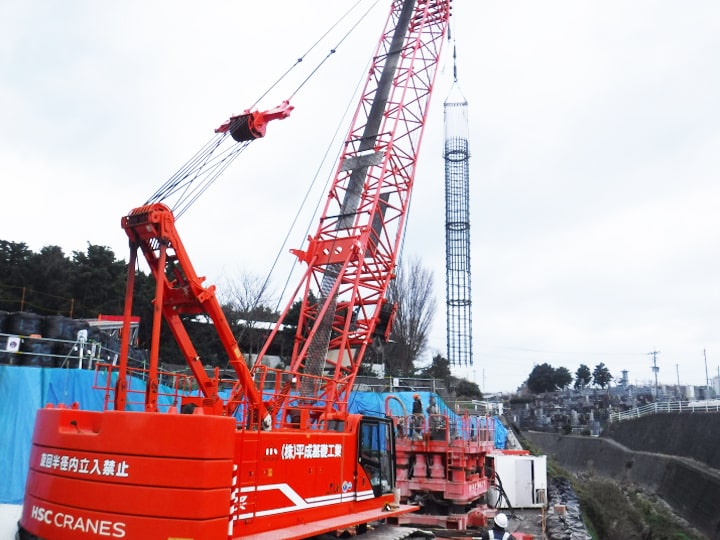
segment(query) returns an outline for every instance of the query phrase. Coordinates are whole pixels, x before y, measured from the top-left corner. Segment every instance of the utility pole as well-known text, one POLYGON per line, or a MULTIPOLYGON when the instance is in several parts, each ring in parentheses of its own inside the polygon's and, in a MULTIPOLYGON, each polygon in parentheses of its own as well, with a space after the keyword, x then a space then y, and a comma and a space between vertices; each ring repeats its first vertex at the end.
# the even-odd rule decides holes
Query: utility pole
POLYGON ((658 373, 660 368, 657 365, 657 356, 661 351, 654 350, 646 354, 653 356, 653 363, 652 370, 654 374, 655 378, 655 398, 657 402, 658 396, 658 373))

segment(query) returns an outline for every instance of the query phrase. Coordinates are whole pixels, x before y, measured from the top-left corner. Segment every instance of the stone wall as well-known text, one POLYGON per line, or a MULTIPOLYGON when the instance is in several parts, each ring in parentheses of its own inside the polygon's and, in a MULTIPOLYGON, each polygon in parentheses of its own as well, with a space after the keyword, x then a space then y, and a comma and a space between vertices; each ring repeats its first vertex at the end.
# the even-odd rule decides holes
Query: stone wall
MULTIPOLYGON (((685 457, 671 456, 660 451, 676 447, 676 434, 660 423, 653 428, 645 426, 634 431, 631 425, 637 420, 623 422, 621 437, 639 447, 653 447, 653 452, 631 449, 609 438, 605 434, 600 438, 562 435, 536 432, 525 432, 524 436, 550 457, 554 459, 564 468, 572 472, 590 472, 619 481, 629 481, 653 490, 696 528, 713 540, 720 540, 720 472, 704 464, 685 457), (663 437, 654 437, 653 442, 643 439, 644 434, 657 428, 663 433, 663 437), (667 440, 667 445, 660 444, 663 438, 667 440)), ((698 454, 710 456, 715 453, 697 444, 698 454)), ((706 424, 697 417, 686 421, 695 424, 695 430, 706 424)))

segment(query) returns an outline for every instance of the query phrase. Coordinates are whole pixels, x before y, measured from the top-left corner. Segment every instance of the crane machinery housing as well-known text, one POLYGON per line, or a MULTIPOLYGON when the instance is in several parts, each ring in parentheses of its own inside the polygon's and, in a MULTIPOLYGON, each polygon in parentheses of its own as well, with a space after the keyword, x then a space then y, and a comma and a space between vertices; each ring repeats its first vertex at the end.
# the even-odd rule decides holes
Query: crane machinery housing
MULTIPOLYGON (((131 244, 123 322, 129 329, 133 308, 134 277, 138 251, 142 252, 156 283, 149 363, 143 370, 128 365, 129 332, 123 332, 118 365, 99 365, 95 385, 105 391, 104 411, 50 404, 37 412, 19 534, 20 540, 52 540, 125 538, 151 540, 186 539, 303 538, 353 527, 362 532, 371 521, 392 520, 418 507, 400 503, 396 493, 395 430, 393 419, 350 414, 347 400, 367 346, 375 337, 388 338, 394 310, 384 299, 395 270, 429 104, 450 15, 451 0, 393 0, 340 158, 317 231, 295 254, 308 268, 277 322, 281 323, 298 297, 302 302, 290 365, 285 369, 268 368, 261 362, 279 326, 271 333, 252 368, 248 367, 211 286, 196 273, 175 226, 176 213, 159 196, 130 211, 121 222, 131 244), (207 372, 183 324, 182 316, 203 314, 211 320, 236 376, 227 381, 217 371, 207 372), (190 367, 190 375, 163 373, 159 367, 160 326, 165 320, 190 367)), ((265 134, 266 123, 289 116, 292 107, 287 103, 268 111, 246 111, 216 129, 218 140, 232 139, 242 146, 265 134)))

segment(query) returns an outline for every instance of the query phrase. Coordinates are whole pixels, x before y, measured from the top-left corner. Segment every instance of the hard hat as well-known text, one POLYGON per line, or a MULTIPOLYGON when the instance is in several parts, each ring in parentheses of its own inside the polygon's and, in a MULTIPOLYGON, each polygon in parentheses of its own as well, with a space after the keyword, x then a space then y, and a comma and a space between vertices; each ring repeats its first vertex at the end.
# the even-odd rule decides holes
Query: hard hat
POLYGON ((417 393, 413 395, 414 400, 415 399, 419 399, 420 395, 419 397, 419 393, 418 395, 417 393))
POLYGON ((507 516, 503 513, 498 513, 494 518, 494 523, 499 527, 504 529, 506 528, 508 524, 508 520, 507 516))

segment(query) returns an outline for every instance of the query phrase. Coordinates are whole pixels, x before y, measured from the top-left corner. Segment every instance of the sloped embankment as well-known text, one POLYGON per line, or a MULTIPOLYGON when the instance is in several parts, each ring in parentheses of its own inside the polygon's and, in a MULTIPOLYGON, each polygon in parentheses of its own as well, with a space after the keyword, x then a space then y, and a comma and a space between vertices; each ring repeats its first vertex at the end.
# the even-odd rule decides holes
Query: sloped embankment
POLYGON ((619 481, 629 481, 653 490, 681 516, 712 540, 720 540, 720 472, 699 458, 713 463, 718 450, 717 443, 720 437, 720 415, 703 414, 699 415, 656 415, 614 425, 599 438, 584 437, 532 432, 524 433, 526 437, 565 468, 574 472, 591 472, 619 481), (682 446, 682 441, 689 439, 688 444, 682 446))

